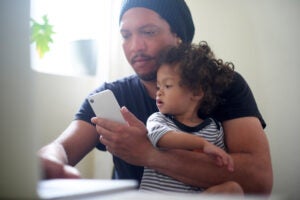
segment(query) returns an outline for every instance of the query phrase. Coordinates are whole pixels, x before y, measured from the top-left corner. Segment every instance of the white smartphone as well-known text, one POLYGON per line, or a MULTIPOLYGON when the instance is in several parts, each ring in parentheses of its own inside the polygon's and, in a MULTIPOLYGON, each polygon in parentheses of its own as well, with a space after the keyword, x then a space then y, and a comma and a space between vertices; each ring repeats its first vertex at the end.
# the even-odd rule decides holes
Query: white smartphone
POLYGON ((105 90, 88 97, 89 104, 90 104, 96 116, 100 117, 114 121, 122 123, 126 123, 120 111, 120 107, 114 95, 111 90, 105 90))

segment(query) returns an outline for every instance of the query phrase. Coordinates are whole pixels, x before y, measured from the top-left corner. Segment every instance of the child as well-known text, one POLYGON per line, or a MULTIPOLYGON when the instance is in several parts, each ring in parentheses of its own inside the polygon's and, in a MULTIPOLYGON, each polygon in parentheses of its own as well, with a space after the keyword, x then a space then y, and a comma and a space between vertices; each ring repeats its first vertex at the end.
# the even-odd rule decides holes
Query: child
MULTIPOLYGON (((229 85, 232 81, 234 73, 232 63, 223 63, 223 61, 215 59, 213 54, 206 42, 202 42, 198 45, 192 44, 181 44, 177 47, 171 47, 161 53, 159 61, 160 67, 157 73, 157 86, 156 101, 159 112, 152 114, 147 121, 148 136, 154 146, 160 149, 183 149, 187 150, 200 151, 211 156, 215 161, 218 166, 224 166, 230 171, 234 171, 233 161, 230 155, 225 152, 224 137, 222 128, 220 123, 211 118, 202 118, 199 116, 208 116, 210 112, 217 104, 221 102, 221 94, 229 85)), ((208 188, 197 188, 183 183, 149 168, 145 168, 143 178, 141 184, 141 190, 184 192, 198 192, 205 191, 209 193, 243 193, 242 188, 235 182, 228 182, 208 188)))

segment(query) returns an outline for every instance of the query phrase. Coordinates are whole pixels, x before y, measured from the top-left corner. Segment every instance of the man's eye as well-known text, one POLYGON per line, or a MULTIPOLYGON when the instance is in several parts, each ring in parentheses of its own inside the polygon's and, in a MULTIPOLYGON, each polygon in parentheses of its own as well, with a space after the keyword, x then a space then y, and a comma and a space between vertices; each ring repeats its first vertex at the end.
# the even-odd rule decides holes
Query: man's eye
POLYGON ((146 34, 149 35, 154 35, 156 33, 153 31, 147 31, 146 34))
POLYGON ((156 33, 156 31, 143 31, 142 34, 146 36, 154 36, 156 33))
POLYGON ((121 37, 125 40, 129 38, 129 35, 124 35, 121 37))
POLYGON ((130 38, 131 34, 127 33, 121 33, 122 38, 125 40, 130 38))

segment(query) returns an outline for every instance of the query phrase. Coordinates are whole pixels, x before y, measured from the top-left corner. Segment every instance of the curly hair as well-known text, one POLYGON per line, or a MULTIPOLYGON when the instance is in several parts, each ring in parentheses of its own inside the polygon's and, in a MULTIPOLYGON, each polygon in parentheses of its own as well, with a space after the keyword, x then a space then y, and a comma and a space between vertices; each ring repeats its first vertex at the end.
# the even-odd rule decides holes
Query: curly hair
POLYGON ((165 49, 159 54, 158 63, 159 65, 166 64, 170 66, 176 68, 180 76, 181 80, 180 84, 195 92, 202 90, 204 95, 201 101, 200 112, 204 114, 208 114, 220 103, 221 99, 221 94, 228 88, 230 84, 233 80, 234 72, 234 67, 233 63, 229 62, 224 62, 220 59, 216 59, 211 49, 205 41, 202 41, 198 44, 191 44, 183 43, 178 46, 174 47, 169 47, 165 49))

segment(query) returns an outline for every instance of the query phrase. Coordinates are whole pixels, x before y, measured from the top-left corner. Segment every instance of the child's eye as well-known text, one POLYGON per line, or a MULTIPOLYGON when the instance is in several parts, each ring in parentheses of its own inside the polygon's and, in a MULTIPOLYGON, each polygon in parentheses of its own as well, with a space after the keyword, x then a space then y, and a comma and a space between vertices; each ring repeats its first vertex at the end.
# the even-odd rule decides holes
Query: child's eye
POLYGON ((172 85, 165 85, 165 89, 166 87, 167 89, 172 87, 172 85))

